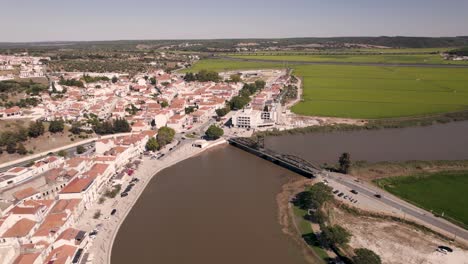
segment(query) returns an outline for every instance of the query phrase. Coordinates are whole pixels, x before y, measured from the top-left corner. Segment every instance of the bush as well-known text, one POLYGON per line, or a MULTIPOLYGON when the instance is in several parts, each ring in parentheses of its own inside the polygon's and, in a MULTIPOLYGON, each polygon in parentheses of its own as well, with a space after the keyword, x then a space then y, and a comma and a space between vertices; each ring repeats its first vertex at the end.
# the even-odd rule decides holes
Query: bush
POLYGON ((359 248, 354 251, 355 255, 352 259, 355 264, 381 264, 381 257, 371 250, 363 248, 359 248))
POLYGON ((85 152, 87 150, 81 145, 79 146, 77 146, 76 150, 77 154, 81 154, 85 152))
POLYGON ((28 129, 28 135, 31 137, 35 138, 41 135, 43 135, 45 130, 44 126, 42 122, 38 120, 39 121, 33 122, 31 122, 28 129))
POLYGON ((64 120, 60 119, 58 120, 54 120, 50 122, 49 128, 49 132, 54 133, 63 132, 64 128, 64 120))
POLYGON ((18 154, 22 155, 26 155, 28 153, 26 149, 22 143, 19 143, 17 148, 16 151, 18 154))

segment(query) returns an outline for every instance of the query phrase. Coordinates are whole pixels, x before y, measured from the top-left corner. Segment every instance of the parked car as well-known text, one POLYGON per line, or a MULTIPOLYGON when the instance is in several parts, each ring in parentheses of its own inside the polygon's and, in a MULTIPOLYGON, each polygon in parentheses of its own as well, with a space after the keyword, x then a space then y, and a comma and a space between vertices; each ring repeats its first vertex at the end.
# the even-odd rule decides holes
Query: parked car
POLYGON ((345 194, 342 192, 338 194, 338 197, 341 197, 345 194))
POLYGON ((380 194, 376 194, 374 195, 375 197, 380 199, 382 196, 380 194))
POLYGON ((115 209, 113 209, 110 214, 111 215, 115 215, 115 214, 117 210, 115 209))
POLYGON ((339 191, 340 190, 337 190, 333 191, 333 194, 337 194, 339 191))
POLYGON ((125 197, 128 196, 128 192, 122 192, 121 195, 121 197, 125 197))
POLYGON ((358 194, 359 193, 355 190, 351 190, 350 192, 354 194, 358 194))

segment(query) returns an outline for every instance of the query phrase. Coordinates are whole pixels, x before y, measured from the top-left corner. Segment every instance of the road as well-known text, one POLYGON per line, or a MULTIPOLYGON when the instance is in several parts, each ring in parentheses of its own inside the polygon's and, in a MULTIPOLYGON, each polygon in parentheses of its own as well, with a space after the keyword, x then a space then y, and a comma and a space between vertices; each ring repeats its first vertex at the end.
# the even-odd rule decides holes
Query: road
POLYGON ((368 66, 372 66, 395 67, 415 67, 438 68, 468 68, 468 65, 446 64, 433 64, 411 63, 388 63, 354 62, 324 62, 302 61, 297 61, 275 60, 249 59, 223 56, 216 57, 216 58, 234 61, 262 62, 273 63, 287 63, 293 65, 337 65, 368 66))
POLYGON ((375 199, 382 203, 399 211, 406 217, 409 216, 425 224, 429 227, 434 227, 452 235, 450 238, 458 237, 468 241, 468 231, 451 223, 444 219, 436 217, 431 213, 406 202, 379 188, 362 182, 356 182, 355 179, 350 176, 336 173, 328 173, 327 179, 334 181, 350 189, 354 189, 361 195, 367 196, 370 199, 375 199), (382 198, 376 198, 374 194, 381 194, 382 198))

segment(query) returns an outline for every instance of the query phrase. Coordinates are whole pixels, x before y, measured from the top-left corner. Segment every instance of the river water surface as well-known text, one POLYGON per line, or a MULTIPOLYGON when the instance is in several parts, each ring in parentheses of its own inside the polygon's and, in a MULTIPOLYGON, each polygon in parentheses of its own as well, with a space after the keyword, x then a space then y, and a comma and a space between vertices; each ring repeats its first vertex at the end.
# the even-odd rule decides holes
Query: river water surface
MULTIPOLYGON (((278 221, 278 209, 275 199, 284 183, 293 178, 298 176, 284 169, 231 146, 226 146, 214 149, 162 171, 151 181, 119 230, 112 253, 112 264, 144 263, 182 264, 188 263, 201 264, 250 264, 267 263, 271 264, 298 263, 305 263, 301 250, 291 238, 281 232, 281 227, 278 221)), ((285 153, 295 154, 316 163, 334 163, 342 152, 350 152, 353 160, 382 161, 457 159, 468 159, 468 121, 434 126, 399 129, 309 134, 267 138, 264 144, 269 148, 285 153)))
POLYGON ((269 137, 265 139, 265 147, 283 153, 295 155, 318 164, 329 163, 336 163, 343 152, 349 152, 353 161, 364 160, 371 162, 388 161, 423 160, 457 160, 468 159, 468 121, 464 121, 424 127, 415 127, 399 129, 365 130, 360 131, 304 134, 269 137))
POLYGON ((144 263, 179 264, 191 263, 196 264, 249 264, 270 263, 268 264, 306 263, 300 247, 289 237, 282 233, 278 218, 278 208, 275 199, 283 184, 292 178, 299 176, 284 169, 231 146, 224 146, 209 151, 196 157, 187 160, 160 172, 147 187, 119 230, 112 252, 112 264, 144 263))

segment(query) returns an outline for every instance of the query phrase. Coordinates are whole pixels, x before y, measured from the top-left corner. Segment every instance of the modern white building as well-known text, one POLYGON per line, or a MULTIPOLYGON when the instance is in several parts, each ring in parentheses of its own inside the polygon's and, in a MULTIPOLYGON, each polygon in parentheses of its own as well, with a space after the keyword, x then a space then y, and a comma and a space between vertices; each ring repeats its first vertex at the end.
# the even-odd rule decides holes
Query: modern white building
POLYGON ((232 119, 232 123, 234 127, 243 128, 252 128, 254 129, 259 127, 274 126, 276 119, 276 112, 272 111, 262 111, 256 110, 249 108, 251 109, 244 109, 237 112, 233 115, 232 119))

